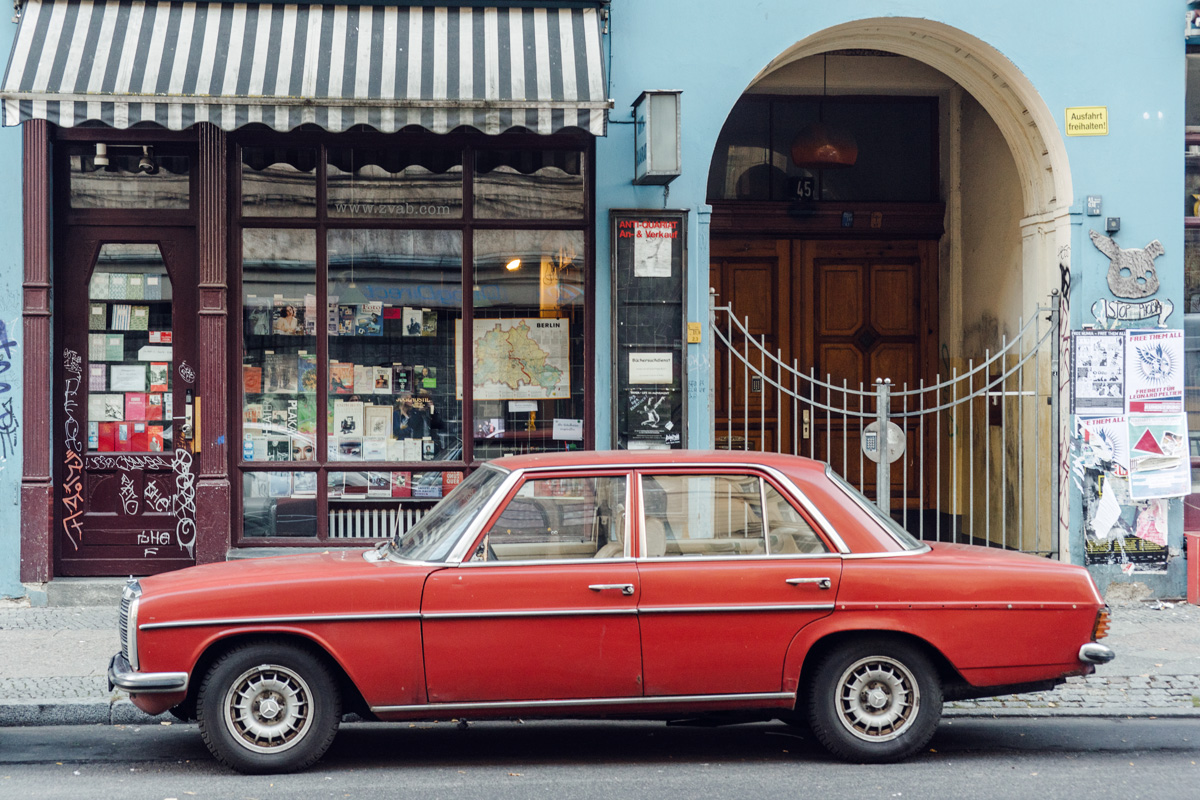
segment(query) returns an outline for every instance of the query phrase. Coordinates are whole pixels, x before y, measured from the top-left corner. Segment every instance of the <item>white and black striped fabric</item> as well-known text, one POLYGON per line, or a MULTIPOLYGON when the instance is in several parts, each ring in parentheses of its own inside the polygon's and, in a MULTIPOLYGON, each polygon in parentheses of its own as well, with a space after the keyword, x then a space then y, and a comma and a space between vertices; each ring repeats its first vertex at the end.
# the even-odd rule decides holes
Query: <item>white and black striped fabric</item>
POLYGON ((598 14, 595 9, 472 8, 71 0, 26 0, 1 93, 5 125, 39 118, 66 127, 97 121, 119 129, 150 121, 175 131, 206 120, 228 130, 258 122, 282 132, 310 122, 334 133, 362 123, 387 133, 412 125, 440 133, 466 125, 493 135, 519 126, 544 134, 575 127, 603 136, 607 109, 598 14))

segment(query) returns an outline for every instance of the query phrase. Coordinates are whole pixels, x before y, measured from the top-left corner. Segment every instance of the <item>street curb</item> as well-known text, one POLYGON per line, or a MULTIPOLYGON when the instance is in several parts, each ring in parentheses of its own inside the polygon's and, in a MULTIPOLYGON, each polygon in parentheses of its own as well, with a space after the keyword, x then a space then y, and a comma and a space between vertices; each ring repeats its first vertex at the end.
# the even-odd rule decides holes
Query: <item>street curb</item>
POLYGON ((175 720, 168 712, 153 717, 143 712, 126 699, 111 701, 94 699, 86 700, 59 700, 0 700, 0 727, 33 727, 59 725, 92 725, 149 724, 164 720, 175 720))
POLYGON ((1159 708, 1110 706, 1112 707, 1074 708, 1019 707, 999 708, 945 708, 942 716, 946 718, 972 717, 1045 718, 1162 718, 1166 717, 1200 719, 1200 708, 1163 707, 1159 708))

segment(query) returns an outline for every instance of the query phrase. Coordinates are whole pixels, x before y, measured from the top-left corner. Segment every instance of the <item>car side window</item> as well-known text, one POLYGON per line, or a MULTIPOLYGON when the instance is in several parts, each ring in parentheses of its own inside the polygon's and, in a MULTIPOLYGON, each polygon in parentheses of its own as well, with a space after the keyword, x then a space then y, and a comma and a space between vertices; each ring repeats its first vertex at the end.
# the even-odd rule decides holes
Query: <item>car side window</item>
POLYGON ((683 475, 644 475, 642 481, 644 520, 644 554, 649 557, 760 555, 766 553, 760 484, 757 476, 732 474, 687 474, 683 475))
POLYGON ((596 558, 620 558, 625 556, 625 530, 626 476, 599 476, 595 477, 570 477, 534 478, 525 481, 503 509, 479 545, 472 561, 515 561, 596 558))
POLYGON ((766 503, 769 550, 772 555, 823 553, 828 552, 827 547, 804 518, 781 493, 769 484, 765 484, 764 493, 766 503))

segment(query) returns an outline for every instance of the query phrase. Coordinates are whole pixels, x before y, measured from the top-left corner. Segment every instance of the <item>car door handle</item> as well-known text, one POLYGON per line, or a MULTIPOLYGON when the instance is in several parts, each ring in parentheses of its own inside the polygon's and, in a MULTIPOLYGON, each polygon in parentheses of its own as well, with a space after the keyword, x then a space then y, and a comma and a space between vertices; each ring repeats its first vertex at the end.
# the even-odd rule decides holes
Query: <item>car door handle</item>
POLYGON ((786 583, 795 586, 805 584, 816 584, 819 589, 824 590, 830 589, 832 584, 831 578, 827 577, 816 577, 814 578, 792 578, 786 579, 786 583))
POLYGON ((626 583, 617 583, 615 584, 594 584, 587 586, 590 590, 598 592, 606 590, 620 590, 623 595, 628 596, 633 595, 634 591, 634 585, 626 583))

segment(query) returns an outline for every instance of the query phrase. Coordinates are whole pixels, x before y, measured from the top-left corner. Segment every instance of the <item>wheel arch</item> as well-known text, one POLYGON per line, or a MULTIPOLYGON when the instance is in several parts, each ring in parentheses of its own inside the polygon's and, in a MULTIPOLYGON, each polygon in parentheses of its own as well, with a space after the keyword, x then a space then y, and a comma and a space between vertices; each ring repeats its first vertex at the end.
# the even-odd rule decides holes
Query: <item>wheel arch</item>
POLYGON ((321 641, 307 632, 295 631, 278 631, 246 630, 231 632, 213 639, 206 644, 193 665, 186 698, 172 710, 172 714, 181 719, 194 720, 196 716, 196 703, 201 684, 214 663, 224 655, 237 647, 247 644, 274 643, 296 646, 306 650, 324 662, 333 676, 341 693, 343 713, 351 712, 370 718, 369 707, 357 686, 338 660, 321 641))
POLYGON ((880 625, 844 626, 821 626, 816 622, 801 631, 793 640, 785 660, 784 689, 796 693, 798 708, 804 703, 805 689, 816 666, 826 654, 846 643, 862 639, 891 639, 917 647, 928 657, 938 672, 938 677, 943 687, 965 683, 960 672, 940 649, 923 637, 914 633, 880 625))

